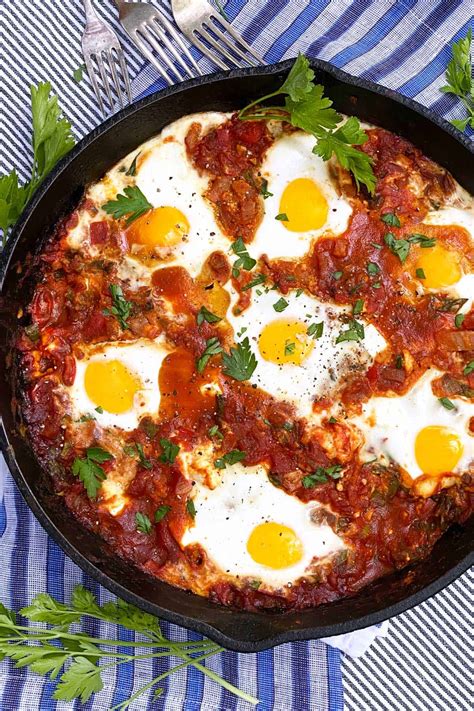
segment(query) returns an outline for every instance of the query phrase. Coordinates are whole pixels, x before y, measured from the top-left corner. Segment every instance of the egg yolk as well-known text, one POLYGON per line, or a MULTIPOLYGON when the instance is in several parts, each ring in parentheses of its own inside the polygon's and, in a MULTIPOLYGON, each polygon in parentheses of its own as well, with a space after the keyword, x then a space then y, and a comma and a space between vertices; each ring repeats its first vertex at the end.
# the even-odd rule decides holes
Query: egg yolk
POLYGON ((433 425, 423 428, 418 434, 415 441, 415 456, 418 464, 423 473, 428 474, 439 474, 453 471, 460 459, 463 453, 463 445, 457 433, 444 426, 433 425))
POLYGON ((142 216, 132 223, 128 234, 131 242, 149 247, 171 247, 179 243, 185 235, 189 233, 190 227, 189 223, 185 215, 175 207, 167 206, 155 208, 142 216))
POLYGON ((328 214, 328 205, 324 195, 314 181, 308 178, 299 178, 290 182, 285 188, 281 197, 279 209, 280 213, 287 215, 288 221, 281 221, 289 231, 296 232, 303 232, 320 229, 326 223, 328 214))
POLYGON ((258 563, 274 569, 282 569, 293 565, 301 560, 303 553, 303 548, 300 540, 292 529, 284 525, 273 522, 266 522, 255 527, 249 537, 247 544, 247 548, 248 552, 254 561, 258 563))
POLYGON ((140 380, 134 375, 118 360, 93 361, 88 364, 85 373, 84 384, 87 395, 94 404, 113 414, 120 414, 126 412, 132 408, 135 395, 142 387, 140 380))
POLYGON ((433 248, 419 249, 419 256, 415 267, 422 269, 425 275, 422 284, 428 288, 441 288, 453 285, 461 278, 462 274, 461 268, 459 263, 460 259, 457 253, 448 249, 437 242, 433 248))
POLYGON ((290 363, 296 365, 301 365, 304 360, 309 356, 314 346, 314 340, 307 336, 307 326, 301 322, 296 320, 292 321, 281 319, 272 322, 266 325, 262 331, 259 338, 259 349, 261 354, 264 359, 276 364, 281 364, 290 363))

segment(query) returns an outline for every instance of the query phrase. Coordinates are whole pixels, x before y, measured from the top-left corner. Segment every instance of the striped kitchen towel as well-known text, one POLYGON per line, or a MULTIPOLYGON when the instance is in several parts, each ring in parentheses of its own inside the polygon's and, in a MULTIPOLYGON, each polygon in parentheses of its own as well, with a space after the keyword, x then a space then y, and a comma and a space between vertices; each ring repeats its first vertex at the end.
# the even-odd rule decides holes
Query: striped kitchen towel
MULTIPOLYGON (((442 711, 470 710, 469 670, 459 661, 470 644, 469 609, 472 593, 467 574, 439 596, 395 620, 387 638, 385 626, 367 654, 359 660, 344 656, 341 675, 341 652, 320 642, 291 643, 256 655, 227 652, 207 662, 210 667, 262 701, 258 710, 379 711, 438 709, 442 711)), ((458 101, 439 92, 452 42, 465 35, 472 22, 471 0, 374 0, 231 0, 222 4, 227 17, 269 63, 295 56, 298 51, 330 61, 348 72, 374 80, 415 99, 447 118, 460 118, 464 113, 458 101)), ((0 0, 0 32, 3 60, 0 67, 0 84, 3 93, 0 120, 0 172, 16 167, 25 178, 30 161, 29 84, 49 79, 79 138, 100 123, 101 118, 88 82, 75 83, 71 73, 81 64, 80 39, 84 20, 81 0, 0 0)), ((22 500, 10 476, 3 471, 0 463, 0 563, 3 573, 0 591, 2 602, 19 609, 36 593, 46 590, 56 597, 68 599, 73 586, 80 581, 94 591, 103 603, 111 595, 80 571, 45 534, 22 500)), ((192 669, 180 671, 168 680, 163 697, 153 704, 153 708, 192 711, 245 710, 251 708, 192 669)), ((5 662, 0 665, 0 711, 31 711, 78 709, 80 704, 51 701, 52 683, 23 670, 15 670, 5 662)), ((123 667, 107 676, 104 691, 84 707, 100 711, 121 702, 176 659, 123 667)), ((135 98, 165 86, 152 66, 147 65, 121 29, 111 0, 95 1, 95 5, 119 34, 126 52, 135 98)), ((351 654, 360 653, 372 637, 359 632, 334 641, 351 654)), ((99 623, 89 626, 90 632, 108 637, 118 634, 122 640, 131 641, 129 634, 99 623)), ((165 633, 176 640, 195 639, 196 635, 173 625, 165 625, 165 633)), ((150 693, 132 706, 135 711, 152 707, 150 693)), ((210 60, 194 53, 204 71, 214 71, 210 60)), ((169 11, 168 1, 153 0, 155 4, 169 11)))

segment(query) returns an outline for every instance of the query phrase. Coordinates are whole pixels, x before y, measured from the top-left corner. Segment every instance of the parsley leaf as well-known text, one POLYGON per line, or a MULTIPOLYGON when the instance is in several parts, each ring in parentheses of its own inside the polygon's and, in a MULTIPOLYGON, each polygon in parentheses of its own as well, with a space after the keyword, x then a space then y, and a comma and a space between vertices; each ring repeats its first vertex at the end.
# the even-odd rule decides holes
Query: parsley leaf
POLYGON ((456 314, 454 321, 456 328, 460 328, 463 324, 465 318, 465 314, 458 314, 460 313, 456 314))
POLYGON ((132 307, 132 302, 125 300, 122 289, 118 284, 110 284, 109 288, 112 298, 113 306, 110 308, 103 309, 103 314, 113 316, 117 319, 122 329, 125 330, 129 328, 127 320, 129 318, 132 307))
POLYGON ((468 114, 466 118, 459 120, 452 120, 451 123, 460 130, 464 131, 468 125, 474 129, 474 84, 472 74, 471 47, 472 37, 472 29, 469 28, 467 35, 456 42, 452 46, 452 58, 448 64, 446 72, 447 85, 441 87, 440 91, 453 94, 459 97, 464 105, 468 114))
POLYGON ((353 306, 353 314, 354 316, 358 315, 363 312, 364 304, 364 300, 362 299, 357 299, 353 306))
POLYGON ((147 515, 140 512, 137 512, 135 516, 136 530, 148 535, 152 532, 152 525, 150 520, 147 515))
POLYGON ((435 246, 436 242, 436 238, 430 238, 422 234, 415 233, 407 236, 407 241, 411 244, 418 244, 422 248, 431 248, 435 246))
POLYGON ((410 244, 408 240, 402 238, 398 239, 393 235, 394 234, 390 232, 385 234, 384 238, 385 244, 389 247, 390 251, 400 259, 401 263, 405 262, 410 250, 410 244))
POLYGON ((367 272, 370 276, 374 276, 380 272, 380 268, 377 263, 372 262, 368 262, 367 265, 366 270, 367 268, 367 272))
POLYGON ((242 342, 238 343, 235 347, 231 347, 229 354, 224 353, 222 357, 224 367, 223 372, 233 378, 239 381, 244 381, 249 379, 257 366, 257 361, 255 356, 251 351, 248 336, 242 342))
POLYGON ((341 271, 336 271, 331 274, 332 279, 338 281, 342 278, 343 272, 341 271))
POLYGON ((275 311, 279 313, 283 311, 287 308, 289 304, 287 300, 282 297, 272 305, 275 311))
POLYGON ((158 507, 158 508, 155 512, 154 519, 156 523, 158 523, 162 521, 166 516, 171 509, 171 506, 167 505, 162 505, 158 507))
POLYGON ((218 439, 223 439, 224 435, 222 433, 219 429, 218 424, 211 426, 208 431, 208 434, 210 438, 215 437, 218 439))
POLYGON ((424 268, 417 268, 416 271, 416 277, 421 280, 426 279, 426 275, 423 269, 424 268))
POLYGON ((442 398, 438 398, 438 399, 440 403, 445 409, 450 410, 456 410, 456 406, 454 404, 449 398, 445 397, 440 397, 442 398))
POLYGON ((257 274, 256 277, 242 287, 242 291, 245 291, 265 282, 266 280, 266 275, 262 274, 257 274))
POLYGON ((290 355, 294 353, 295 351, 296 344, 293 342, 289 342, 289 340, 288 339, 285 343, 284 351, 284 355, 290 355))
POLYGON ((257 262, 255 259, 251 258, 243 240, 240 236, 232 245, 232 251, 239 257, 233 264, 232 274, 236 279, 240 273, 240 269, 244 269, 246 271, 251 271, 257 262))
POLYGON ((366 154, 353 147, 365 143, 368 138, 367 134, 361 129, 359 119, 351 117, 338 127, 343 117, 332 108, 332 101, 324 95, 324 87, 313 82, 315 76, 307 58, 299 53, 288 76, 280 88, 273 92, 252 102, 239 112, 240 120, 278 120, 285 121, 313 135, 317 142, 313 149, 314 153, 327 161, 334 154, 341 165, 352 172, 357 185, 364 183, 371 194, 375 188, 375 178, 372 168, 372 159, 366 154), (285 95, 285 106, 261 106, 261 103, 280 95, 285 95))
POLYGON ((202 373, 211 357, 220 353, 223 352, 223 349, 218 338, 214 337, 207 340, 205 349, 197 361, 197 369, 199 373, 202 373))
POLYGON ((390 212, 382 214, 381 216, 381 220, 386 224, 393 227, 400 227, 401 224, 399 219, 397 215, 391 212, 390 212))
POLYGON ((187 511, 192 518, 195 518, 196 514, 196 510, 195 505, 193 499, 188 499, 186 505, 186 507, 187 511))
POLYGON ((463 370, 463 374, 467 376, 474 372, 474 360, 472 361, 471 361, 465 366, 463 370))
POLYGON ((216 459, 214 463, 215 467, 219 469, 225 469, 227 464, 231 465, 241 461, 246 458, 246 452, 236 449, 234 449, 225 454, 220 458, 216 459))
POLYGON ((82 81, 84 72, 86 70, 86 66, 85 64, 81 64, 74 70, 72 75, 74 80, 76 83, 80 83, 82 81))
POLYGON ((359 341, 363 339, 365 335, 364 325, 353 318, 348 324, 348 329, 344 331, 341 331, 336 340, 336 344, 346 341, 359 341))
POLYGON ((128 176, 134 177, 136 176, 137 168, 137 160, 141 152, 137 153, 128 169, 125 174, 128 176))
POLYGON ((268 180, 264 179, 262 179, 260 189, 260 193, 263 197, 265 199, 274 195, 270 192, 268 190, 268 180))
POLYGON ((205 321, 208 323, 216 323, 222 320, 222 319, 208 310, 205 306, 201 306, 201 307, 197 315, 197 321, 198 327, 205 321))
POLYGON ((103 686, 100 674, 101 670, 97 665, 84 656, 76 656, 69 667, 61 677, 59 682, 53 694, 53 698, 57 700, 70 701, 78 697, 84 705, 93 693, 101 691, 103 686))
POLYGON ((309 336, 313 336, 314 339, 320 338, 322 336, 324 327, 324 322, 321 322, 317 323, 311 323, 307 329, 307 335, 309 336))
POLYGON ((342 465, 334 465, 326 468, 322 467, 318 467, 315 472, 302 478, 302 484, 304 488, 312 488, 319 483, 325 483, 328 481, 328 477, 334 479, 338 479, 342 477, 342 465))
POLYGON ((128 186, 124 188, 123 194, 118 194, 115 200, 111 200, 102 205, 102 209, 116 220, 126 217, 125 224, 127 226, 153 208, 144 195, 138 186, 128 186))
POLYGON ((275 220, 289 222, 288 217, 286 213, 280 213, 276 215, 275 220))
POLYGON ((181 448, 168 439, 166 438, 160 438, 160 445, 163 451, 159 458, 159 461, 169 464, 173 464, 181 448))
POLYGON ((5 244, 9 230, 17 221, 26 205, 35 191, 44 179, 62 157, 71 150, 75 143, 70 124, 62 115, 57 96, 50 96, 52 86, 48 81, 29 88, 31 93, 33 161, 30 179, 22 185, 15 168, 8 174, 0 175, 0 232, 4 233, 0 240, 0 246, 5 244))
POLYGON ((72 473, 82 481, 89 497, 90 498, 95 498, 101 486, 102 481, 106 479, 106 475, 100 464, 113 459, 113 456, 105 450, 99 447, 91 447, 86 449, 86 454, 85 458, 76 458, 73 463, 72 468, 72 473))
POLYGON ((144 453, 142 445, 138 443, 134 443, 123 448, 125 452, 128 456, 138 456, 139 461, 141 465, 146 469, 151 469, 153 465, 152 464, 151 460, 147 459, 144 453))

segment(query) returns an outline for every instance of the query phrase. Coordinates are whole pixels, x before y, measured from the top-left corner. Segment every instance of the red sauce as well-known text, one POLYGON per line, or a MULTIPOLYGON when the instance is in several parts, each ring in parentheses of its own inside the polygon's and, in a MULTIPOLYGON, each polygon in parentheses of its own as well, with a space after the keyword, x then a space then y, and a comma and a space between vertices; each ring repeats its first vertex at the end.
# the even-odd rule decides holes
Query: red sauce
MULTIPOLYGON (((210 340, 216 338, 227 352, 232 341, 226 321, 198 322, 197 315, 204 304, 225 315, 222 287, 232 276, 228 256, 218 251, 210 255, 200 275, 194 281, 184 267, 171 266, 154 271, 151 285, 132 290, 117 278, 117 262, 122 258, 123 240, 114 223, 101 221, 90 224, 90 242, 100 249, 100 260, 69 250, 66 231, 79 223, 76 211, 56 231, 37 261, 38 283, 28 310, 31 323, 17 337, 20 404, 25 427, 37 457, 53 474, 54 484, 75 516, 110 543, 118 553, 152 575, 204 594, 223 605, 268 612, 309 607, 350 595, 377 578, 427 556, 435 542, 451 523, 464 521, 473 509, 472 477, 467 473, 453 486, 424 499, 405 485, 403 473, 395 466, 363 465, 345 422, 325 420, 310 432, 293 407, 223 373, 219 354, 212 356, 201 374, 196 367, 210 340), (191 451, 218 456, 235 449, 245 452, 244 465, 265 464, 271 483, 305 502, 315 500, 324 506, 317 514, 345 540, 349 548, 318 567, 315 575, 273 593, 217 574, 201 545, 182 547, 179 542, 192 516, 187 504, 197 472, 187 475, 180 460, 163 461, 165 439, 179 445, 182 458, 191 451), (144 459, 134 458, 135 473, 124 492, 128 503, 115 517, 108 511, 102 495, 91 501, 70 468, 89 446, 105 446, 93 421, 73 423, 63 393, 75 380, 76 363, 91 344, 156 337, 164 333, 170 348, 159 373, 160 406, 156 422, 144 417, 136 429, 124 434, 128 447, 140 446, 144 459), (111 314, 110 283, 120 283, 125 297, 131 304, 127 330, 111 314), (305 489, 303 476, 343 461, 344 475, 305 489), (150 535, 137 530, 136 513, 145 514, 153 522, 150 535), (327 440, 334 442, 337 461, 328 456, 327 440), (155 512, 169 506, 166 515, 155 525, 155 512)), ((418 295, 413 284, 411 255, 404 264, 385 246, 384 235, 390 230, 399 239, 418 232, 443 242, 472 262, 474 257, 468 234, 461 228, 423 225, 424 216, 453 189, 452 178, 407 141, 376 128, 362 149, 373 157, 377 184, 375 198, 355 196, 352 218, 344 235, 318 239, 310 253, 298 261, 262 259, 256 269, 231 278, 240 296, 236 309, 246 310, 253 295, 245 286, 260 272, 285 295, 290 289, 305 289, 322 301, 348 305, 364 300, 364 317, 381 331, 389 346, 373 363, 344 381, 336 400, 353 409, 374 395, 404 394, 429 366, 444 373, 434 384, 435 396, 473 398, 474 374, 465 375, 464 366, 474 358, 474 309, 467 314, 462 324, 455 325, 455 310, 446 309, 446 294, 418 295), (388 227, 380 217, 390 211, 399 216, 401 227, 388 227)), ((241 236, 250 244, 263 212, 259 168, 273 139, 264 123, 241 123, 235 116, 202 136, 200 124, 193 124, 186 139, 187 151, 197 170, 211 178, 207 195, 223 230, 232 238, 241 236)), ((104 467, 106 473, 120 466, 120 449, 104 467)), ((82 208, 95 215, 95 205, 83 203, 82 208)), ((314 406, 322 408, 332 403, 327 398, 314 406)))

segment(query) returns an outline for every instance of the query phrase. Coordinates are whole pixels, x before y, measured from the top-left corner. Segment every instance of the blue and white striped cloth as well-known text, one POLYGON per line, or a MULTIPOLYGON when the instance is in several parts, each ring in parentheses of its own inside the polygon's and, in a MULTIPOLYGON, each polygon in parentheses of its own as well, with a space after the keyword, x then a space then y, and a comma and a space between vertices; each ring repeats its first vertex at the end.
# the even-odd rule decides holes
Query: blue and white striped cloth
MULTIPOLYGON (((210 667, 261 700, 258 711, 343 711, 425 711, 466 711, 473 707, 468 667, 462 661, 471 645, 472 575, 467 574, 433 599, 393 620, 361 659, 352 658, 320 642, 291 643, 256 655, 227 652, 207 662, 210 667)), ((230 0, 223 4, 228 18, 269 63, 294 56, 300 51, 329 61, 351 73, 377 81, 421 102, 446 118, 461 118, 464 110, 455 98, 440 93, 452 42, 465 35, 472 22, 472 0, 248 0, 230 0)), ((29 84, 50 79, 79 138, 101 121, 89 83, 75 83, 71 72, 82 63, 80 41, 83 25, 83 9, 80 0, 0 0, 0 14, 2 111, 0 115, 0 173, 15 167, 26 178, 30 159, 29 84)), ((68 599, 73 586, 80 581, 95 592, 103 603, 111 595, 82 573, 46 535, 27 508, 0 461, 0 599, 17 610, 39 592, 46 590, 56 597, 68 599)), ((163 697, 152 705, 148 694, 130 708, 135 711, 154 708, 172 711, 248 711, 249 705, 237 700, 194 670, 182 670, 168 680, 163 697)), ((51 701, 53 683, 3 662, 0 666, 0 711, 64 711, 81 707, 77 704, 51 701)), ((122 701, 177 660, 173 659, 122 667, 106 676, 104 691, 84 707, 101 711, 122 701)), ((97 8, 119 34, 127 56, 135 98, 165 86, 152 67, 148 66, 121 30, 111 0, 95 1, 97 8)), ((196 635, 173 625, 165 625, 165 632, 175 639, 195 639, 196 635)), ((106 638, 117 634, 117 628, 95 622, 87 629, 106 638)), ((367 642, 367 636, 358 632, 343 641, 351 649, 367 642)), ((213 71, 210 61, 195 53, 204 71, 213 71)), ((156 5, 169 9, 167 1, 153 0, 156 5)), ((121 640, 132 640, 131 634, 120 632, 121 640)))

